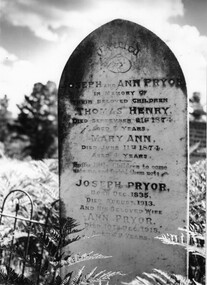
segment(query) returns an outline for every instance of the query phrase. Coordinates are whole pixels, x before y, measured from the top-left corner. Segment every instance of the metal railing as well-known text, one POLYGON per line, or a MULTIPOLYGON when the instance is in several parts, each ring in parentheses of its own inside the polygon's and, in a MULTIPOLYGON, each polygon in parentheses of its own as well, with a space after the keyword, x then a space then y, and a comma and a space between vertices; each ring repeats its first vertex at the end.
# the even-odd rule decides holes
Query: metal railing
MULTIPOLYGON (((3 201, 0 211, 0 227, 4 227, 4 219, 7 219, 7 225, 8 223, 8 219, 14 220, 9 226, 9 234, 10 238, 6 246, 0 246, 0 264, 10 268, 14 267, 15 253, 15 244, 16 240, 15 233, 17 232, 21 232, 20 226, 21 222, 26 222, 27 233, 24 237, 24 252, 22 257, 18 265, 18 275, 23 277, 27 268, 28 260, 29 256, 28 251, 29 251, 30 241, 32 236, 31 231, 32 226, 36 225, 40 225, 42 228, 42 245, 40 249, 40 253, 38 256, 38 264, 39 270, 37 270, 35 278, 35 284, 38 285, 40 281, 40 271, 44 257, 44 243, 47 239, 49 234, 47 231, 49 218, 50 218, 51 212, 55 205, 59 200, 54 201, 50 206, 46 213, 44 222, 33 219, 34 209, 34 205, 32 199, 28 193, 20 189, 16 189, 9 192, 3 201), (30 215, 27 217, 23 216, 20 212, 21 208, 21 203, 22 197, 28 199, 27 203, 27 213, 30 215), (12 204, 13 211, 5 210, 8 203, 12 204), (16 195, 18 192, 19 196, 16 195), (10 198, 14 196, 13 199, 10 198), (28 210, 29 206, 29 212, 28 210)), ((12 274, 11 270, 8 270, 7 275, 7 280, 9 280, 10 274, 12 274)))

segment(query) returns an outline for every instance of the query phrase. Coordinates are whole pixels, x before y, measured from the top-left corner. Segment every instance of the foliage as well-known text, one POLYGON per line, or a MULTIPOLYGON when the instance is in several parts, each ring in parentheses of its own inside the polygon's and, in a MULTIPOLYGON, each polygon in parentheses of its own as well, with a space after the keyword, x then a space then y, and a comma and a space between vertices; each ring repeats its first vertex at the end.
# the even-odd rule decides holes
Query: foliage
MULTIPOLYGON (((57 161, 53 160, 39 161, 21 162, 9 159, 2 159, 0 163, 6 167, 0 167, 0 181, 1 189, 0 196, 1 200, 11 191, 18 188, 24 190, 32 197, 34 206, 34 216, 31 218, 40 222, 31 224, 25 220, 18 220, 17 227, 13 235, 13 225, 10 218, 4 217, 0 230, 1 258, 4 264, 9 264, 10 256, 12 260, 11 266, 1 266, 0 271, 0 284, 13 284, 17 285, 22 284, 63 285, 72 284, 99 283, 103 281, 108 281, 113 275, 121 275, 121 272, 95 272, 96 268, 88 274, 84 274, 84 266, 79 272, 75 273, 71 271, 63 278, 60 274, 60 270, 66 266, 70 267, 77 263, 83 262, 94 259, 95 260, 111 257, 92 252, 83 254, 77 253, 72 253, 68 250, 60 250, 73 242, 77 242, 81 237, 81 230, 76 221, 70 218, 59 217, 59 203, 56 199, 58 198, 57 165, 57 161), (27 241, 28 229, 30 232, 30 237, 27 256, 24 254, 27 247, 27 241), (24 261, 26 265, 26 269, 23 275, 21 275, 22 265, 24 261)), ((29 199, 25 198, 22 192, 14 192, 8 200, 5 205, 7 213, 28 218, 31 208, 29 199)))
POLYGON ((190 166, 190 183, 189 187, 190 191, 189 195, 190 201, 190 234, 190 246, 194 246, 194 250, 191 250, 190 256, 190 260, 189 277, 191 278, 195 278, 195 280, 204 284, 205 283, 204 279, 205 273, 205 256, 203 256, 202 251, 204 254, 205 248, 206 220, 206 181, 207 165, 206 160, 202 160, 204 161, 199 161, 194 164, 190 166))
MULTIPOLYGON (((0 202, 7 194, 16 189, 22 189, 30 195, 33 201, 33 214, 32 219, 44 223, 52 202, 59 198, 57 168, 57 162, 53 160, 24 162, 21 162, 17 160, 9 159, 0 159, 0 202)), ((14 244, 12 259, 18 275, 18 270, 21 266, 21 263, 24 258, 25 247, 25 243, 29 226, 28 222, 19 220, 17 226, 17 230, 14 237, 14 244)), ((18 211, 18 215, 26 218, 30 218, 31 203, 27 196, 20 192, 16 192, 12 195, 10 195, 5 205, 6 211, 9 214, 14 214, 17 203, 21 206, 18 211)), ((40 253, 40 248, 41 234, 43 231, 43 226, 35 225, 30 230, 31 237, 29 247, 30 263, 34 260, 39 261, 38 256, 40 253)), ((5 252, 4 258, 6 263, 9 255, 7 249, 9 248, 13 232, 11 219, 7 218, 3 218, 3 224, 0 231, 1 246, 5 252)), ((59 216, 59 212, 54 212, 51 219, 47 222, 54 226, 55 229, 54 221, 58 222, 59 216)))
MULTIPOLYGON (((66 266, 70 268, 77 263, 85 262, 92 259, 109 258, 111 257, 92 252, 83 254, 66 251, 62 254, 60 248, 77 241, 82 237, 81 230, 76 222, 70 218, 59 220, 59 211, 58 204, 52 208, 50 215, 46 215, 51 208, 51 204, 58 198, 58 164, 56 160, 52 160, 21 162, 16 160, 6 159, 0 159, 0 201, 11 191, 18 188, 24 190, 29 193, 34 202, 34 214, 33 219, 38 220, 44 224, 48 216, 48 225, 44 235, 44 225, 38 224, 31 226, 31 237, 29 247, 29 252, 26 262, 27 268, 31 271, 25 271, 25 275, 21 276, 17 269, 17 265, 15 268, 2 267, 0 272, 0 284, 5 284, 5 279, 11 278, 6 284, 33 284, 38 272, 40 272, 40 284, 51 285, 76 284, 92 284, 105 282, 106 284, 113 275, 122 275, 122 272, 100 272, 96 273, 97 268, 88 273, 84 273, 84 266, 79 272, 73 273, 71 270, 63 279, 60 275, 60 269, 66 266), (44 256, 41 262, 41 254, 44 256)), ((190 245, 187 246, 190 253, 190 276, 192 281, 184 279, 184 277, 156 270, 152 273, 144 273, 143 277, 138 277, 130 283, 134 285, 143 284, 147 285, 174 284, 204 284, 205 249, 204 244, 206 203, 205 205, 206 161, 200 161, 190 167, 190 227, 189 231, 190 235, 190 245)), ((26 235, 29 225, 26 221, 19 221, 18 228, 14 236, 14 244, 12 254, 13 262, 21 267, 21 261, 25 260, 24 254, 26 235)), ((28 217, 29 208, 29 202, 19 194, 8 201, 7 207, 7 211, 14 214, 16 202, 20 200, 22 206, 19 210, 19 214, 28 217)), ((4 218, 4 224, 0 231, 1 238, 0 242, 2 249, 7 250, 12 238, 11 220, 4 218)), ((160 238, 163 242, 173 246, 186 246, 184 235, 188 230, 183 228, 180 236, 164 234, 160 238)), ((7 256, 1 255, 6 260, 7 256)))
POLYGON ((23 104, 17 105, 20 112, 14 126, 10 129, 13 133, 13 144, 18 140, 24 142, 23 155, 25 157, 29 156, 34 159, 52 158, 57 152, 57 89, 54 83, 49 81, 46 85, 39 83, 34 84, 33 90, 30 96, 25 96, 23 104))
POLYGON ((190 186, 189 184, 190 191, 189 196, 190 194, 190 226, 191 226, 190 230, 197 233, 203 234, 205 233, 206 213, 206 173, 207 167, 206 160, 201 161, 197 162, 196 163, 190 166, 190 186))
POLYGON ((0 157, 3 157, 8 147, 9 139, 10 135, 9 130, 9 124, 11 124, 13 120, 12 121, 12 117, 11 112, 8 111, 8 107, 9 103, 8 97, 6 95, 2 98, 0 98, 0 157))
MULTIPOLYGON (((42 207, 47 206, 55 200, 59 198, 58 182, 57 169, 57 162, 56 160, 34 161, 29 162, 25 161, 21 162, 17 160, 4 158, 0 160, 0 201, 11 191, 15 189, 20 189, 26 191, 32 198, 34 205, 35 212, 33 218, 37 218, 41 219, 42 207)), ((25 207, 28 207, 28 202, 24 201, 25 207)))
POLYGON ((199 282, 205 285, 205 263, 206 249, 205 244, 206 222, 206 169, 207 165, 206 160, 201 160, 190 166, 190 175, 189 196, 190 200, 189 217, 189 229, 179 229, 183 231, 180 237, 175 235, 170 235, 166 233, 158 237, 163 243, 174 246, 184 246, 188 250, 189 254, 189 278, 195 282, 199 282), (184 233, 189 234, 189 244, 186 243, 186 238, 184 238, 184 233))
POLYGON ((5 266, 1 266, 0 269, 0 284, 5 285, 9 284, 22 285, 32 285, 35 283, 33 283, 27 278, 23 276, 16 273, 11 267, 5 266))
POLYGON ((0 98, 0 141, 3 142, 4 142, 6 137, 7 137, 9 131, 8 128, 8 124, 11 119, 11 114, 8 110, 8 106, 9 102, 8 98, 6 95, 2 98, 0 98))
POLYGON ((172 274, 156 269, 155 270, 154 268, 153 273, 143 273, 144 277, 137 277, 131 282, 126 284, 131 285, 162 285, 166 284, 171 285, 201 285, 195 281, 191 281, 184 277, 180 275, 172 274))

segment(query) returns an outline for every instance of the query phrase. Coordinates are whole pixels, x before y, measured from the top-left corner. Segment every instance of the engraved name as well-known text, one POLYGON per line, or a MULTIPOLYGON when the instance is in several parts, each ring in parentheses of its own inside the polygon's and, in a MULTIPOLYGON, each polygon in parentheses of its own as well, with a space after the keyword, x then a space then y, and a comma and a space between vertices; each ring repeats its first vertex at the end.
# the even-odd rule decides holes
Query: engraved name
POLYGON ((74 89, 96 88, 104 88, 115 87, 113 88, 120 87, 172 87, 174 86, 179 87, 185 84, 184 83, 180 78, 153 78, 140 78, 142 79, 123 80, 119 80, 116 84, 110 85, 111 84, 106 84, 100 81, 91 81, 73 82, 69 82, 68 84, 70 89, 76 88, 74 89))

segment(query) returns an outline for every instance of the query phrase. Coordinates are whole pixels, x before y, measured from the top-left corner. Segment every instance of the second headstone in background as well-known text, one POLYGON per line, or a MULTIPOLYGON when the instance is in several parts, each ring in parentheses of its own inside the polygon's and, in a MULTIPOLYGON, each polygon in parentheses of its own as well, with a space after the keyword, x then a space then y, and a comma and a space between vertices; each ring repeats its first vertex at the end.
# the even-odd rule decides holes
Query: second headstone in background
POLYGON ((145 271, 149 272, 154 268, 182 274, 186 274, 186 250, 164 245, 154 237, 162 233, 180 235, 177 228, 186 225, 187 209, 187 101, 185 80, 181 69, 174 55, 158 37, 146 29, 136 24, 122 20, 116 20, 101 27, 88 36, 76 49, 65 66, 59 88, 59 117, 61 189, 60 196, 64 203, 66 215, 77 220, 84 229, 84 235, 94 238, 82 239, 73 249, 83 253, 93 251, 113 258, 88 262, 85 267, 90 270, 97 265, 100 270, 119 271, 126 273, 126 276, 115 276, 112 282, 130 281, 138 275, 145 271))

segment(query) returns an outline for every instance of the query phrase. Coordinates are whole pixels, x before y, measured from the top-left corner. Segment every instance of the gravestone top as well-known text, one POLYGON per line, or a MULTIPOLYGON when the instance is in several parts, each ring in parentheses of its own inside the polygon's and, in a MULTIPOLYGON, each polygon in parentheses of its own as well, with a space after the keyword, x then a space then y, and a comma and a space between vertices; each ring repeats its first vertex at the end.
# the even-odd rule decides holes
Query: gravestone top
POLYGON ((186 224, 187 194, 187 98, 185 80, 178 61, 164 42, 147 29, 134 23, 118 19, 104 25, 92 33, 81 42, 69 59, 64 69, 59 88, 60 188, 60 196, 64 203, 65 215, 76 219, 84 229, 85 238, 74 245, 73 250, 97 252, 105 256, 113 256, 109 259, 88 262, 85 268, 91 269, 97 266, 100 270, 121 271, 127 275, 118 275, 111 280, 113 284, 123 281, 129 282, 139 274, 150 271, 155 268, 180 274, 186 274, 186 254, 184 249, 164 245, 155 237, 161 234, 180 235, 178 228, 186 224))

